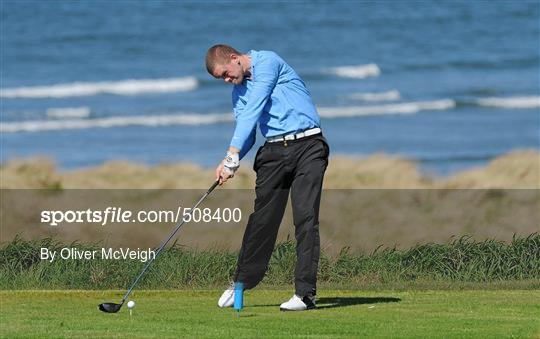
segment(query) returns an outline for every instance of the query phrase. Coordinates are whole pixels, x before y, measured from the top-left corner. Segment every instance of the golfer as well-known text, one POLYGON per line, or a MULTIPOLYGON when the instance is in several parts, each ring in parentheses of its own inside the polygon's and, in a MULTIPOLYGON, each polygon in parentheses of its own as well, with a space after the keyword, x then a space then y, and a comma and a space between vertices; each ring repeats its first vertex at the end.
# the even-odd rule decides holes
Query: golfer
MULTIPOLYGON (((222 184, 234 176, 240 165, 240 161, 254 144, 257 124, 266 141, 258 150, 253 167, 256 172, 256 198, 253 212, 250 216, 245 231, 234 280, 243 283, 245 289, 252 289, 262 280, 267 269, 290 192, 291 196, 297 246, 297 261, 295 269, 295 293, 291 299, 280 306, 281 310, 299 311, 315 308, 316 283, 320 249, 319 226, 319 209, 323 179, 328 162, 329 147, 321 132, 319 116, 305 84, 295 71, 274 52, 253 50, 244 54, 227 45, 215 45, 208 50, 206 57, 206 68, 212 76, 234 85, 232 92, 232 100, 236 126, 226 157, 216 168, 216 178, 222 184)), ((218 302, 218 307, 231 307, 234 302, 234 289, 232 285, 223 294, 218 302)))

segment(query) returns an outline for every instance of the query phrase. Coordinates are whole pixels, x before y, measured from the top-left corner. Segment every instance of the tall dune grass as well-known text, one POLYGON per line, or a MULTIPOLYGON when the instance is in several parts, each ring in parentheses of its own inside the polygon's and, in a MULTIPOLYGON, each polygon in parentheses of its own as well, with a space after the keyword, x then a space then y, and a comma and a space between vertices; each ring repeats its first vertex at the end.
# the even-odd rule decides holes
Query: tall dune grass
MULTIPOLYGON (((520 150, 498 157, 483 167, 463 171, 444 178, 439 178, 422 173, 415 162, 383 154, 377 154, 364 158, 350 158, 338 155, 331 158, 324 182, 324 188, 459 188, 540 188, 540 153, 535 150, 520 150)), ((202 168, 190 163, 162 164, 151 166, 135 163, 119 161, 108 162, 98 166, 68 171, 60 171, 49 158, 32 158, 23 160, 12 160, 0 166, 1 188, 139 188, 143 189, 154 188, 183 189, 208 187, 214 176, 212 168, 202 168)), ((256 179, 249 163, 244 162, 236 177, 226 184, 225 188, 253 188, 256 179)))
MULTIPOLYGON (((536 232, 525 238, 515 238, 508 244, 497 240, 474 241, 464 236, 446 244, 421 244, 406 250, 391 248, 380 248, 369 253, 354 252, 344 247, 338 255, 331 256, 323 252, 319 268, 319 282, 340 286, 353 286, 376 284, 380 285, 420 281, 445 282, 496 282, 521 280, 538 281, 540 277, 540 235, 536 232)), ((144 264, 136 260, 56 260, 51 263, 40 259, 39 254, 41 246, 58 251, 64 247, 73 247, 90 250, 100 248, 99 244, 89 244, 73 243, 68 245, 60 243, 51 238, 29 241, 18 238, 0 248, 0 289, 122 289, 128 286, 144 264)), ((195 287, 200 288, 226 285, 233 273, 237 256, 236 252, 220 250, 196 251, 174 246, 165 250, 138 287, 146 289, 158 289, 195 287)), ((277 245, 273 253, 267 275, 263 282, 274 286, 292 284, 295 261, 295 247, 293 242, 287 241, 277 245)))

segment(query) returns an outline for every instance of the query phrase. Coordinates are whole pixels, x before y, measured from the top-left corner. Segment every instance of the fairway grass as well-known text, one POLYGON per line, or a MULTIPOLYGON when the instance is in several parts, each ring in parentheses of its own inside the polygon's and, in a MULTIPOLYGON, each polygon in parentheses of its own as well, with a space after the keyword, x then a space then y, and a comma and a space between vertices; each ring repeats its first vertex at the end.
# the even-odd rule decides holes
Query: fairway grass
POLYGON ((539 337, 540 291, 522 290, 411 291, 407 292, 385 291, 364 291, 324 290, 320 292, 317 310, 302 312, 279 312, 279 304, 291 297, 292 291, 255 290, 244 293, 245 307, 238 317, 234 309, 219 309, 216 304, 221 291, 196 290, 134 291, 131 299, 137 303, 131 316, 125 305, 117 315, 98 312, 97 305, 103 301, 118 302, 124 291, 82 291, 78 290, 44 291, 0 291, 1 305, 1 336, 6 338, 27 337, 105 338, 224 337, 246 338, 267 337, 435 337, 454 338, 475 337, 488 338, 511 337, 524 338, 539 337))

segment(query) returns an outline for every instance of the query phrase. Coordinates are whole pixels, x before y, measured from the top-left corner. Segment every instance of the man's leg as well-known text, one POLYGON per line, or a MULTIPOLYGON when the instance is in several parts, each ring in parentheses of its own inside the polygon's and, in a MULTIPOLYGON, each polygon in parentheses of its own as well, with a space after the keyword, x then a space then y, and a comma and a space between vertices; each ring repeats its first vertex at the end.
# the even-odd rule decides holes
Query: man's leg
POLYGON ((277 146, 264 146, 256 156, 254 168, 257 172, 256 189, 256 198, 254 206, 254 212, 250 215, 244 235, 237 266, 234 281, 243 282, 246 289, 250 289, 256 286, 264 277, 276 240, 278 231, 287 203, 290 185, 290 177, 287 170, 287 162, 281 148, 277 146))
POLYGON ((319 221, 319 210, 323 178, 328 162, 329 149, 323 136, 308 140, 297 151, 299 156, 291 188, 291 197, 293 209, 293 216, 295 227, 295 235, 297 242, 297 261, 295 269, 295 294, 301 297, 316 295, 316 287, 318 264, 320 252, 319 221))

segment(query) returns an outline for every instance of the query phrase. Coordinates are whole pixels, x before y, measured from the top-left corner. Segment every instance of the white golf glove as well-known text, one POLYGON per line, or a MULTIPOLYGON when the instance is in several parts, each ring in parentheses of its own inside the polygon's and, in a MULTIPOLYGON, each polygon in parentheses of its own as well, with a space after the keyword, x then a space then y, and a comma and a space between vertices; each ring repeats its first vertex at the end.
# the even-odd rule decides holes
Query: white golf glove
POLYGON ((236 171, 239 167, 240 166, 239 153, 232 152, 228 151, 227 154, 226 158, 224 160, 224 165, 223 170, 230 176, 228 177, 233 177, 236 171))

